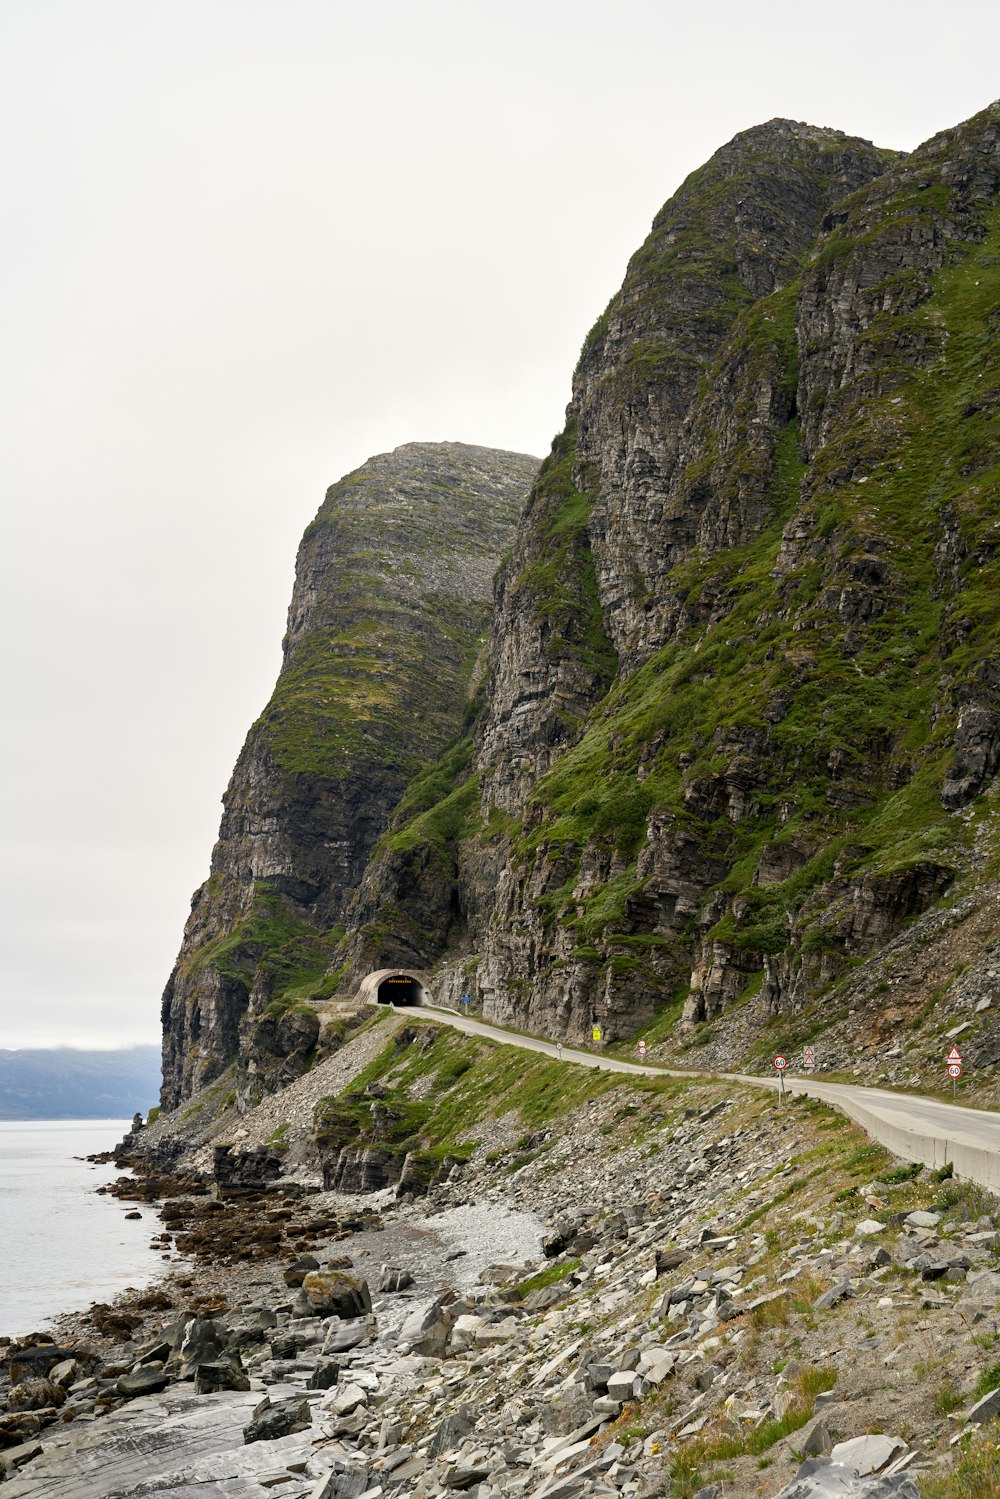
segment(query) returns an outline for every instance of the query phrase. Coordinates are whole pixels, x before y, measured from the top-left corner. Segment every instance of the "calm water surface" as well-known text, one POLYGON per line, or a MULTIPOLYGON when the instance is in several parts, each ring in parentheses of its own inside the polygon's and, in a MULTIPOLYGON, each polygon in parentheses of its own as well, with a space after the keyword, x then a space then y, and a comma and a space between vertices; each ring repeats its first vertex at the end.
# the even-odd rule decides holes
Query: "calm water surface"
POLYGON ((109 1300, 127 1286, 143 1286, 165 1267, 159 1252, 148 1247, 152 1234, 161 1230, 158 1218, 151 1208, 97 1195, 94 1188, 120 1174, 113 1165, 93 1166, 79 1157, 113 1148, 129 1127, 129 1120, 0 1122, 0 1334, 14 1336, 43 1328, 51 1318, 63 1312, 82 1309, 95 1300, 109 1300), (125 1221, 124 1213, 138 1206, 143 1215, 140 1221, 125 1221))

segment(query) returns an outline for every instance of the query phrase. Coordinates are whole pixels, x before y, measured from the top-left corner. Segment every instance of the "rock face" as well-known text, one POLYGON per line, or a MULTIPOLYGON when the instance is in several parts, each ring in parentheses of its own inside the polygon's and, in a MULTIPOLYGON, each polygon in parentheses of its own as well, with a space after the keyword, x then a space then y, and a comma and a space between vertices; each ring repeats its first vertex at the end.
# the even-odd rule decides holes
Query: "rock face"
POLYGON ((740 1004, 749 1030, 815 1005, 849 969, 880 953, 984 858, 970 811, 1000 767, 1000 689, 995 662, 996 465, 1000 449, 1000 210, 1000 105, 903 156, 836 133, 779 120, 739 135, 689 178, 663 210, 582 350, 565 428, 542 466, 497 585, 486 705, 461 762, 441 762, 438 806, 396 818, 390 846, 378 849, 361 885, 350 958, 358 972, 386 961, 437 964, 436 991, 449 1002, 467 992, 490 1019, 577 1039, 597 1020, 610 1040, 672 1015, 696 1035, 740 1004), (465 797, 463 817, 445 817, 465 797))
POLYGON ((208 880, 195 895, 178 962, 164 992, 163 1104, 170 1108, 221 1073, 243 1047, 244 1066, 237 1085, 250 1093, 289 1081, 302 1071, 316 1042, 318 1024, 301 1000, 321 989, 352 896, 373 847, 410 778, 444 749, 461 728, 476 659, 488 624, 492 577, 538 463, 527 456, 452 443, 415 444, 372 459, 331 488, 300 546, 281 673, 270 702, 250 731, 224 799, 224 814, 208 880))
MULTIPOLYGON (((165 1102, 172 1106, 240 1055, 232 1090, 243 1102, 299 1076, 323 1043, 308 999, 355 989, 362 974, 393 965, 417 970, 445 1003, 466 995, 488 1018, 575 1041, 599 1022, 608 1041, 650 1026, 680 1034, 712 1065, 742 1063, 769 1022, 797 1015, 807 1037, 895 986, 895 974, 877 966, 925 922, 939 922, 941 967, 925 962, 931 994, 996 986, 981 951, 1000 935, 989 812, 1000 760, 1000 680, 996 618, 1000 393, 1000 104, 905 156, 829 130, 780 119, 740 134, 690 177, 662 210, 580 353, 566 423, 533 482, 512 536, 511 517, 531 478, 532 460, 449 445, 410 447, 374 461, 332 489, 301 550, 281 679, 234 772, 210 880, 196 896, 181 955, 165 995, 165 1102), (513 548, 496 576, 491 631, 473 704, 467 690, 487 620, 491 570, 511 535, 513 548), (944 896, 976 932, 977 951, 946 950, 944 896), (840 984, 843 1012, 819 1009, 840 984)), ((346 1190, 430 1180, 439 1166, 406 1153, 388 1115, 358 1136, 356 1119, 331 1119, 323 1156, 327 1184, 346 1190)), ((886 1010, 885 1027, 898 1032, 904 1011, 886 1010)), ((1000 1056, 991 1031, 977 1054, 1000 1056)))

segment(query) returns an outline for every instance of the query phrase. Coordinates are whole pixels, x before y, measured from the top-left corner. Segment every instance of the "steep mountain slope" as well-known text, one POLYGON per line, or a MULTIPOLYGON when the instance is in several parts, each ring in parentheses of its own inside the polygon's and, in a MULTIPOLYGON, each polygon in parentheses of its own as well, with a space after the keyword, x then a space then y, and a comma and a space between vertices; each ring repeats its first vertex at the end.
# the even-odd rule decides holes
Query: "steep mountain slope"
MULTIPOLYGON (((994 106, 904 158, 831 132, 780 121, 741 134, 681 187, 630 264, 623 287, 584 343, 566 427, 543 466, 498 585, 486 705, 475 738, 412 791, 367 871, 347 952, 357 970, 384 961, 447 961, 439 987, 471 991, 488 1016, 552 1034, 579 1036, 597 1019, 611 1038, 683 1020, 688 1031, 723 1016, 721 1055, 738 1062, 772 1017, 807 1016, 918 917, 975 885, 981 899, 994 875, 992 780, 1000 762, 995 555, 1000 517, 1000 107, 994 106), (459 904, 449 953, 426 917, 459 904)), ((976 951, 957 951, 943 988, 980 953, 1000 919, 976 926, 976 951)))
POLYGON ((492 577, 538 463, 528 456, 452 443, 410 444, 376 457, 330 488, 299 549, 281 672, 273 696, 248 736, 229 786, 209 880, 195 894, 178 961, 164 992, 163 1103, 169 1108, 220 1073, 241 1049, 248 1087, 286 1081, 302 1069, 316 1040, 319 1022, 303 1001, 332 987, 326 975, 352 893, 377 838, 411 777, 446 746, 461 728, 473 672, 488 626, 492 577))

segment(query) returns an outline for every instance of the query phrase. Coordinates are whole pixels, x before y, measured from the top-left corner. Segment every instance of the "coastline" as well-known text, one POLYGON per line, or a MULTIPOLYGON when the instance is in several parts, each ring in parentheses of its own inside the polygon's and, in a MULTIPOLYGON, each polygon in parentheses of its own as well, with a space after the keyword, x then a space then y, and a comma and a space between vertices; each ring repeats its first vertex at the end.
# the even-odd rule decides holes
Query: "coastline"
MULTIPOLYGON (((124 1291, 112 1301, 56 1316, 46 1334, 17 1341, 39 1384, 50 1384, 68 1360, 77 1365, 62 1405, 23 1412, 21 1441, 0 1448, 0 1495, 16 1499, 22 1494, 92 1499, 129 1492, 149 1467, 167 1464, 205 1439, 206 1422, 226 1473, 245 1451, 257 1467, 277 1445, 292 1450, 281 1435, 247 1448, 242 1432, 257 1407, 306 1383, 286 1384, 290 1363, 311 1340, 315 1362, 330 1366, 320 1347, 345 1319, 337 1313, 302 1315, 302 1283, 310 1265, 357 1289, 342 1356, 389 1357, 416 1295, 458 1299, 498 1249, 519 1250, 528 1242, 540 1256, 541 1222, 525 1212, 500 1213, 494 1204, 452 1206, 460 1221, 456 1231, 444 1224, 449 1211, 424 1199, 397 1201, 393 1192, 377 1194, 377 1203, 292 1183, 274 1184, 273 1190, 211 1197, 207 1182, 152 1173, 118 1179, 111 1190, 120 1199, 156 1206, 166 1231, 192 1251, 189 1262, 167 1265, 149 1286, 124 1291), (248 1320, 271 1340, 263 1376, 242 1377, 248 1320), (125 1471, 116 1474, 108 1455, 125 1432, 130 1455, 125 1471), (165 1415, 178 1422, 177 1450, 164 1448, 162 1426, 165 1415), (204 1373, 217 1354, 219 1384, 209 1388, 204 1373), (394 1261, 393 1291, 381 1292, 387 1260, 394 1261), (226 1222, 224 1240, 205 1228, 216 1220, 226 1222), (233 1360, 217 1344, 228 1341, 237 1345, 233 1360)), ((247 1495, 265 1494, 250 1472, 244 1474, 247 1495)), ((12 1416, 0 1417, 0 1438, 9 1441, 12 1416)), ((10 1395, 9 1363, 0 1377, 0 1395, 10 1395)))
POLYGON ((0 1335, 15 1337, 48 1327, 55 1318, 70 1310, 84 1310, 92 1301, 111 1298, 129 1286, 142 1287, 161 1273, 164 1246, 150 1237, 159 1231, 159 1222, 130 1204, 124 1206, 103 1200, 101 1188, 113 1179, 110 1150, 128 1127, 127 1121, 111 1118, 61 1118, 0 1121, 0 1256, 4 1269, 4 1284, 0 1300, 0 1335))
MULTIPOLYGON (((1000 1206, 976 1188, 895 1163, 843 1117, 801 1099, 778 1111, 769 1098, 729 1081, 698 1079, 639 1093, 628 1082, 572 1106, 528 1132, 515 1110, 492 1122, 466 1163, 416 1197, 394 1185, 372 1193, 322 1190, 304 1132, 290 1139, 278 1177, 270 1179, 273 1100, 237 1125, 179 1120, 180 1148, 160 1124, 120 1151, 141 1173, 116 1185, 121 1198, 156 1203, 185 1266, 168 1265, 154 1287, 58 1322, 59 1343, 23 1349, 17 1377, 53 1403, 20 1412, 29 1433, 0 1429, 1 1499, 188 1499, 410 1499, 634 1499, 668 1491, 675 1469, 725 1479, 725 1499, 787 1499, 806 1443, 825 1454, 875 1429, 889 1434, 886 1459, 937 1475, 954 1464, 955 1418, 937 1405, 943 1370, 971 1406, 978 1376, 991 1362, 975 1323, 1000 1318, 1000 1206), (931 1338, 939 1361, 919 1372, 931 1338), (725 1468, 710 1466, 722 1442, 725 1468)), ((379 1146, 369 1146, 364 1165, 377 1167, 379 1146)))

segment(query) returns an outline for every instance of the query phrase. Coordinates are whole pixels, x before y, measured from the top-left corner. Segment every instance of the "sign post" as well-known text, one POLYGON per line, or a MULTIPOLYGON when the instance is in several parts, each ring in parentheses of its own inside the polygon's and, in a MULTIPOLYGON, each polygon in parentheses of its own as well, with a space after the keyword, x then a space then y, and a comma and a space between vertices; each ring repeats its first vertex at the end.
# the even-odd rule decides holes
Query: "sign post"
POLYGON ((637 1045, 637 1049, 640 1060, 644 1060, 647 1049, 647 1044, 644 1039, 640 1039, 637 1045))
POLYGON ((806 1045, 803 1050, 803 1069, 811 1073, 816 1067, 814 1047, 806 1045))
POLYGON ((953 1101, 957 1102, 957 1080, 962 1074, 962 1058, 957 1046, 953 1045, 946 1058, 946 1067, 947 1073, 953 1084, 953 1101))
POLYGON ((461 1002, 467 1014, 471 1006, 471 995, 468 993, 463 993, 461 997, 461 1002))
POLYGON ((783 1099, 784 1093, 784 1084, 783 1080, 784 1072, 788 1066, 788 1060, 786 1056, 782 1054, 776 1054, 773 1059, 773 1066, 777 1073, 779 1086, 779 1102, 783 1099))
POLYGON ((592 1031, 592 1038, 594 1042, 599 1044, 602 1038, 602 1033, 599 1025, 595 1024, 592 1031))

